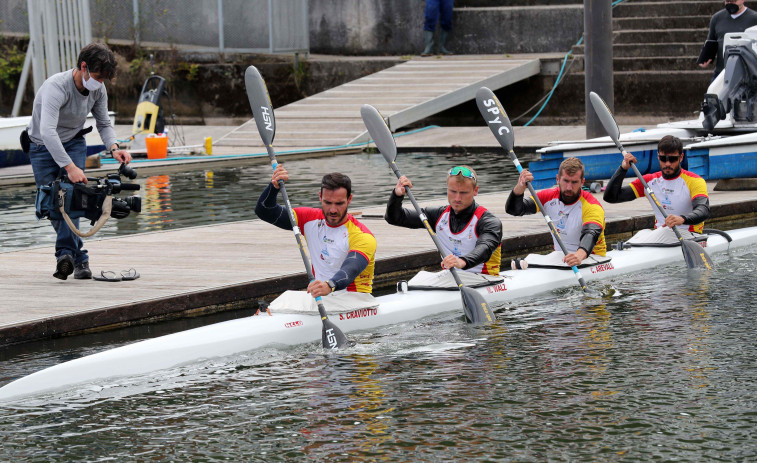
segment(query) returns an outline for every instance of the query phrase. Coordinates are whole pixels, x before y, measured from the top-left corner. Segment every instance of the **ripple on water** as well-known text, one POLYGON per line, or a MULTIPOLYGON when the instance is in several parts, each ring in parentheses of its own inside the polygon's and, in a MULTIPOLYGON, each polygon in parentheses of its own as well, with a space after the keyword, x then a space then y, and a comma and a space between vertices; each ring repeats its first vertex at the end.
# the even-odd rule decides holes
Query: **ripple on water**
MULTIPOLYGON (((270 347, 225 358, 214 359, 136 378, 117 378, 0 409, 3 460, 126 460, 189 461, 222 459, 272 461, 313 460, 516 461, 752 461, 757 451, 752 434, 757 422, 754 401, 757 391, 754 336, 755 320, 751 291, 756 259, 754 247, 716 261, 719 267, 706 277, 674 265, 612 280, 617 296, 586 299, 576 287, 513 301, 499 311, 496 324, 479 328, 466 326, 457 313, 353 335, 357 347, 326 353, 315 344, 284 348, 270 347)), ((3 366, 15 371, 31 364, 36 367, 104 348, 107 344, 9 358, 3 366)))

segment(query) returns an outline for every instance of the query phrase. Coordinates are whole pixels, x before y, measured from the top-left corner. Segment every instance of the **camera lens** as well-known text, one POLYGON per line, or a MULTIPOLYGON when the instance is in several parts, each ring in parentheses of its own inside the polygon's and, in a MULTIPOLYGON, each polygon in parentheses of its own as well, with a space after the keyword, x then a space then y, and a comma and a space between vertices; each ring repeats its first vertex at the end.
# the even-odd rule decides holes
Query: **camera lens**
POLYGON ((132 180, 136 178, 138 174, 137 174, 136 170, 130 167, 125 164, 121 164, 118 171, 119 173, 120 174, 132 180))
POLYGON ((124 200, 130 209, 130 210, 135 212, 136 213, 140 213, 141 211, 141 198, 138 196, 132 196, 124 199, 124 200))

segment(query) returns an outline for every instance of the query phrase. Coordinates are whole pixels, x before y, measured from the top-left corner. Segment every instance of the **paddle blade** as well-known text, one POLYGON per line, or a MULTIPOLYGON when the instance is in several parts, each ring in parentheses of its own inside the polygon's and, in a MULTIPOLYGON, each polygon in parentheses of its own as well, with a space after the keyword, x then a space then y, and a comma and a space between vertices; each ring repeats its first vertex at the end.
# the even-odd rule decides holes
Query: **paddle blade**
POLYGON ((397 151, 395 142, 391 132, 380 113, 375 107, 366 104, 361 107, 361 116, 368 131, 372 139, 388 163, 392 163, 396 159, 397 151))
POLYGON ((710 270, 714 269, 714 265, 710 257, 704 248, 695 242, 688 240, 682 240, 681 243, 685 261, 689 269, 703 269, 710 270))
POLYGON ((275 123, 274 114, 270 99, 265 82, 258 70, 253 66, 249 66, 245 73, 245 86, 255 122, 262 140, 266 146, 271 146, 273 142, 275 134, 275 123))
POLYGON ((348 347, 352 344, 338 327, 334 323, 327 319, 323 320, 322 339, 323 347, 326 349, 335 349, 344 347, 348 347))
POLYGON ((615 143, 622 150, 619 145, 620 130, 609 108, 603 99, 599 95, 594 92, 590 92, 590 100, 595 111, 606 132, 615 143))
POLYGON ((484 298, 474 289, 463 286, 461 290, 462 297, 465 311, 465 315, 468 323, 481 324, 493 323, 496 319, 496 317, 484 298))
POLYGON ((509 152, 513 150, 514 144, 514 135, 512 126, 507 114, 503 108, 495 95, 489 88, 481 87, 476 94, 476 102, 479 110, 485 121, 497 140, 504 149, 509 152))

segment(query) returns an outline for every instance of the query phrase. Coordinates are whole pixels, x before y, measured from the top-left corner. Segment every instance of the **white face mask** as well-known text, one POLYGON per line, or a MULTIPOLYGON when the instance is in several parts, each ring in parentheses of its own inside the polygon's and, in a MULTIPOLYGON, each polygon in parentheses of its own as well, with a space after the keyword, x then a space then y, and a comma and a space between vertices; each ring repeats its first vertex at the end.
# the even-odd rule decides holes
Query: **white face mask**
POLYGON ((93 92, 99 89, 103 84, 103 83, 98 81, 93 78, 91 78, 91 75, 87 67, 87 72, 90 76, 90 78, 85 80, 82 74, 83 84, 83 85, 88 91, 93 92))

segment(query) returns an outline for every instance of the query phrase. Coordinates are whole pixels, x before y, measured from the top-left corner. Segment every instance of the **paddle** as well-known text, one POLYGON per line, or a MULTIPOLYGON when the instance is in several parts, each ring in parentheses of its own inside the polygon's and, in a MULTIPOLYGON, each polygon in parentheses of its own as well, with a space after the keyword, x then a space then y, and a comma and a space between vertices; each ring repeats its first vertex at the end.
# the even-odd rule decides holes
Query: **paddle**
MULTIPOLYGON (((363 105, 361 109, 361 115, 368 132, 381 153, 397 177, 401 178, 401 174, 395 162, 397 151, 393 136, 379 112, 373 107, 369 105, 363 105)), ((461 292, 466 321, 470 323, 492 323, 496 317, 484 299, 476 290, 464 286, 455 268, 450 268, 451 273, 461 292)), ((438 237, 430 225, 426 216, 422 211, 409 188, 405 187, 405 191, 423 222, 442 258, 447 257, 438 237)))
MULTIPOLYGON (((677 227, 672 227, 673 230, 680 242, 685 261, 689 269, 698 268, 713 269, 714 265, 710 257, 703 247, 692 241, 684 239, 677 227)), ((619 140, 620 130, 610 110, 602 98, 594 92, 590 92, 590 99, 594 109, 607 133, 621 152, 625 151, 619 140)), ((665 219, 668 215, 643 177, 636 167, 635 163, 631 163, 634 172, 643 185, 646 195, 651 198, 654 205, 665 219)))
MULTIPOLYGON (((519 173, 524 171, 513 150, 514 142, 514 135, 511 123, 505 111, 497 98, 489 88, 483 87, 476 92, 476 103, 481 114, 499 143, 504 148, 515 165, 519 173)), ((537 195, 530 182, 526 185, 543 216, 552 234, 565 255, 569 254, 552 220, 546 213, 543 205, 537 195)), ((584 279, 576 266, 571 266, 575 276, 584 293, 590 292, 584 279)))
MULTIPOLYGON (((272 145, 275 134, 275 121, 272 107, 265 83, 258 70, 253 66, 249 66, 245 73, 245 83, 248 97, 256 124, 262 140, 265 145, 274 171, 278 165, 272 145)), ((350 345, 350 342, 340 329, 328 319, 321 297, 315 298, 322 321, 322 342, 324 348, 333 349, 350 345)), ((284 199, 294 234, 297 241, 302 259, 305 266, 309 281, 314 281, 314 277, 311 263, 306 250, 307 246, 305 238, 301 233, 285 188, 284 182, 280 180, 279 187, 284 199)))

